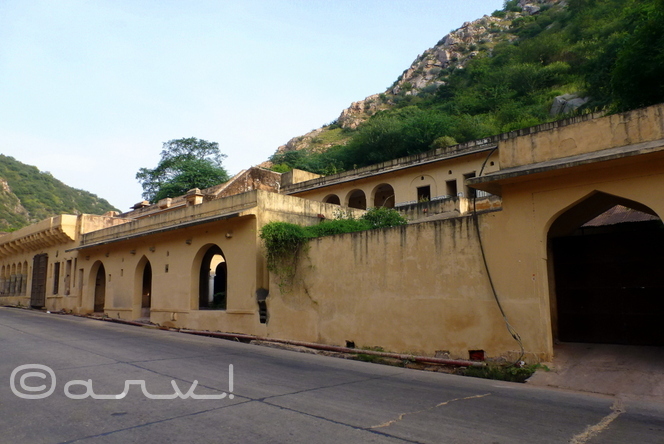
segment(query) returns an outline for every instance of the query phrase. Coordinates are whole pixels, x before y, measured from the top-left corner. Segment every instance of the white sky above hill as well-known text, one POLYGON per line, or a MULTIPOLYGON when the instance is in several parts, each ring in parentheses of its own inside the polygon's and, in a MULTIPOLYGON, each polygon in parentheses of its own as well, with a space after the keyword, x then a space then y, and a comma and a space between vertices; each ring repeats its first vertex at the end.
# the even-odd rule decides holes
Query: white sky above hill
POLYGON ((453 29, 502 7, 503 0, 151 0, 0 0, 0 153, 49 172, 68 185, 95 193, 123 211, 141 199, 141 187, 134 177, 140 167, 156 167, 163 142, 191 136, 218 143, 227 157, 224 164, 231 175, 265 160, 290 139, 335 120, 350 103, 384 91, 421 54, 453 29))

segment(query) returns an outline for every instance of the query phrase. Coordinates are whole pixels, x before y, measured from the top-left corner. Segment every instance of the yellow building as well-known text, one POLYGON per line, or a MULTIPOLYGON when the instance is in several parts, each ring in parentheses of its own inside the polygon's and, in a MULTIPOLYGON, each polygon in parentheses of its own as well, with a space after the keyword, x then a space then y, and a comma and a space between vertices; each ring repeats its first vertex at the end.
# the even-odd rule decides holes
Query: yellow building
POLYGON ((661 273, 664 239, 660 217, 664 212, 664 105, 606 117, 582 116, 326 177, 298 171, 281 174, 255 168, 243 171, 228 183, 151 205, 143 201, 123 215, 56 217, 0 237, 0 303, 85 313, 100 312, 117 319, 146 319, 164 326, 250 334, 339 345, 378 346, 390 351, 467 358, 470 352, 480 350, 490 357, 519 355, 522 346, 529 360, 550 359, 555 340, 663 345, 664 281, 661 273), (309 225, 334 216, 340 206, 358 214, 373 206, 395 207, 411 221, 407 226, 325 237, 311 241, 305 254, 300 255, 294 282, 287 290, 279 289, 279 277, 268 272, 258 234, 264 224, 277 220, 309 225))

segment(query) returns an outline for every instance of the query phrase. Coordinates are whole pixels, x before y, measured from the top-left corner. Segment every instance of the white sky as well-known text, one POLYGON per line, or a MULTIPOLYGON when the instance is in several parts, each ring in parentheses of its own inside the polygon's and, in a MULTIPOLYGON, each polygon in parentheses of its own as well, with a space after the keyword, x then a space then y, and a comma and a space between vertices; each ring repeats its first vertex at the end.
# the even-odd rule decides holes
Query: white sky
POLYGON ((502 7, 503 0, 42 0, 0 0, 0 152, 49 172, 68 185, 95 193, 123 211, 143 198, 135 174, 142 167, 156 167, 163 142, 190 136, 219 143, 222 152, 228 155, 224 163, 231 175, 265 160, 290 139, 335 120, 350 103, 384 91, 421 54, 453 29, 502 7))

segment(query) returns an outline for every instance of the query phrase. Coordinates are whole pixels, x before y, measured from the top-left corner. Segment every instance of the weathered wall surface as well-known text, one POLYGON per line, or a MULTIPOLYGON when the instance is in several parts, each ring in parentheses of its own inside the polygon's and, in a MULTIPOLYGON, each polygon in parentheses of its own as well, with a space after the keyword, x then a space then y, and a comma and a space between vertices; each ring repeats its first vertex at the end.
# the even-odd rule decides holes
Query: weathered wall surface
MULTIPOLYGON (((316 224, 323 218, 332 218, 339 206, 258 190, 250 192, 178 209, 86 235, 83 240, 88 246, 79 251, 79 269, 84 281, 80 299, 75 309, 80 312, 91 312, 94 306, 95 282, 100 265, 104 266, 106 284, 104 313, 112 317, 135 319, 141 317, 142 280, 145 263, 149 261, 152 271, 150 321, 164 325, 215 331, 232 331, 263 335, 267 326, 260 324, 256 294, 258 288, 269 288, 268 276, 258 234, 262 225, 274 220, 287 221, 304 225, 316 224), (227 310, 199 309, 199 278, 203 255, 213 245, 218 246, 223 253, 227 266, 227 310), (225 214, 230 217, 218 220, 213 217, 225 214), (200 224, 188 224, 202 219, 200 224)), ((355 210, 358 217, 363 211, 355 210)))
POLYGON ((77 271, 77 251, 69 251, 77 246, 82 233, 127 222, 127 220, 113 217, 90 215, 63 215, 49 218, 0 237, 0 304, 29 306, 31 302, 31 294, 33 286, 33 263, 35 255, 46 255, 48 258, 44 284, 45 292, 45 305, 49 310, 75 309, 79 304, 82 288, 82 281, 77 271))
MULTIPOLYGON (((270 316, 268 331, 271 336, 342 345, 353 340, 358 347, 380 346, 387 350, 433 355, 437 351, 449 351, 453 357, 468 358, 468 350, 482 349, 490 356, 497 356, 519 348, 507 332, 490 289, 482 262, 472 217, 459 218, 322 238, 312 241, 307 252, 301 254, 295 285, 283 293, 273 283, 267 303, 270 316)), ((539 318, 539 303, 535 300, 517 301, 519 315, 539 318)), ((528 341, 528 350, 543 353, 543 341, 528 341)), ((529 323, 526 327, 537 329, 523 336, 535 338, 541 334, 540 327, 529 323)), ((504 302, 508 311, 513 308, 514 302, 509 297, 504 302)), ((272 275, 272 282, 277 282, 280 277, 272 275)))
POLYGON ((152 274, 150 317, 152 322, 170 326, 178 325, 201 329, 258 333, 257 305, 255 301, 256 275, 255 233, 256 221, 255 217, 247 216, 204 224, 189 228, 86 249, 80 262, 86 276, 80 310, 89 312, 94 304, 94 292, 95 278, 100 262, 104 267, 107 279, 105 313, 112 317, 135 320, 141 316, 141 291, 142 275, 146 258, 150 263, 152 274), (211 245, 219 246, 226 260, 228 273, 227 310, 198 310, 198 284, 202 257, 211 245))
POLYGON ((503 169, 617 147, 664 139, 664 104, 604 117, 583 121, 574 125, 575 119, 569 119, 564 121, 541 125, 523 131, 533 130, 533 134, 525 134, 518 137, 507 137, 499 142, 500 164, 503 169))
MULTIPOLYGON (((283 295, 276 284, 279 276, 271 275, 268 333, 272 336, 342 345, 352 340, 360 347, 379 346, 391 351, 433 354, 438 350, 449 351, 453 357, 468 358, 468 350, 482 349, 490 356, 514 356, 519 347, 507 332, 489 287, 471 217, 461 217, 410 225, 404 227, 335 236, 311 241, 309 251, 301 257, 294 287, 283 295)), ((619 159, 600 165, 584 165, 553 174, 535 175, 528 180, 503 187, 502 210, 481 214, 479 218, 482 237, 492 278, 510 322, 521 336, 529 360, 549 359, 553 352, 555 308, 555 290, 548 247, 548 229, 561 214, 599 192, 648 206, 660 216, 664 216, 664 153, 654 153, 629 160, 619 159)))

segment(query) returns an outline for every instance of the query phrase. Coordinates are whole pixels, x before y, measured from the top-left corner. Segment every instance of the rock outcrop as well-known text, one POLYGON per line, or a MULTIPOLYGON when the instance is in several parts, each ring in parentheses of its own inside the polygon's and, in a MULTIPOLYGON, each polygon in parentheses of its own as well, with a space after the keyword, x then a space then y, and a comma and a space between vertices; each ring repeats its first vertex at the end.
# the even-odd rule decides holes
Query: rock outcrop
POLYGON ((555 97, 552 106, 550 110, 550 115, 555 116, 563 114, 567 114, 572 112, 589 101, 589 97, 582 98, 575 94, 566 94, 559 96, 555 97))
MULTIPOLYGON (((517 3, 521 11, 510 11, 494 16, 485 16, 471 22, 466 22, 460 28, 449 33, 434 46, 418 56, 408 69, 382 94, 375 94, 351 104, 347 109, 343 110, 335 123, 343 128, 355 129, 379 110, 390 108, 398 96, 417 95, 423 92, 435 92, 438 87, 445 84, 450 71, 454 69, 463 69, 470 60, 478 55, 490 53, 497 43, 517 39, 513 34, 507 33, 513 20, 521 17, 538 14, 544 5, 552 6, 556 4, 565 5, 563 0, 521 0, 517 3)), ((324 127, 292 139, 277 149, 277 154, 293 150, 308 149, 312 147, 311 141, 328 129, 324 127)), ((316 145, 316 149, 325 149, 329 147, 316 145)), ((269 161, 260 166, 270 166, 269 161)))

